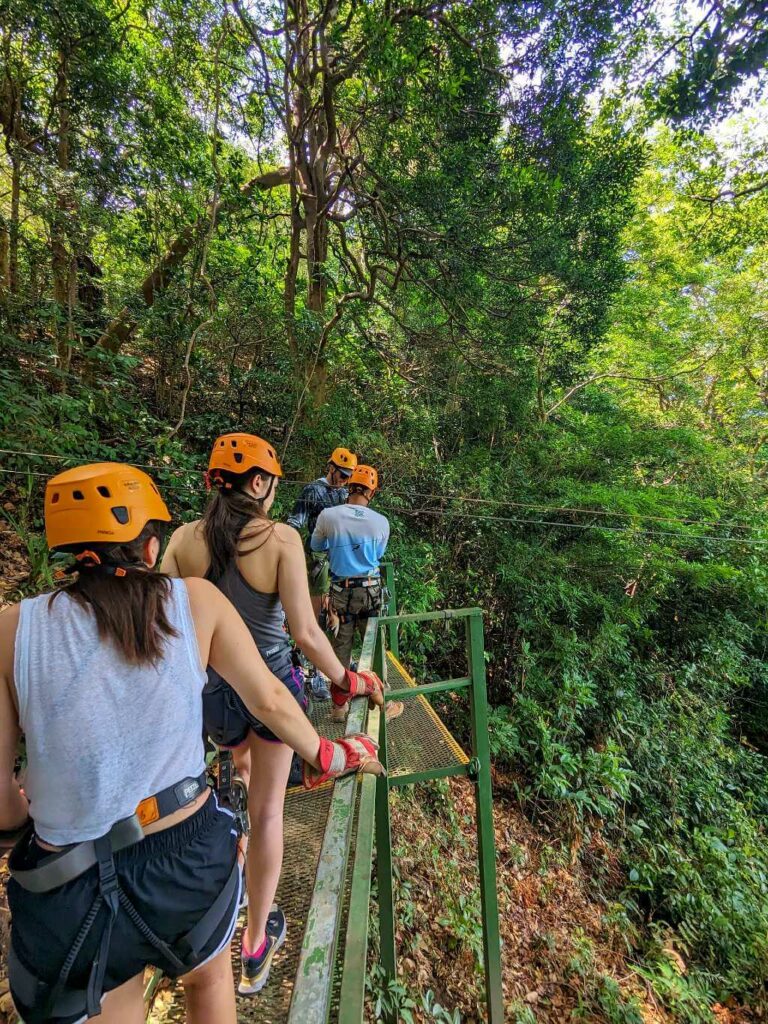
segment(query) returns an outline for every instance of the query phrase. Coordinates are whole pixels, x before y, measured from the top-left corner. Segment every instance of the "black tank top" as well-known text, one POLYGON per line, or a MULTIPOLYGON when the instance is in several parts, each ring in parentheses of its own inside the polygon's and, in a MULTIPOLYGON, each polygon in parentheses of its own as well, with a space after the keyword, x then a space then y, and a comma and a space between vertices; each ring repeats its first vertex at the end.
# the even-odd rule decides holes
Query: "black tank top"
POLYGON ((280 679, 292 666, 290 641, 283 627, 284 613, 278 593, 264 593, 251 586, 245 579, 233 560, 215 585, 232 603, 238 611, 249 630, 268 668, 280 679))

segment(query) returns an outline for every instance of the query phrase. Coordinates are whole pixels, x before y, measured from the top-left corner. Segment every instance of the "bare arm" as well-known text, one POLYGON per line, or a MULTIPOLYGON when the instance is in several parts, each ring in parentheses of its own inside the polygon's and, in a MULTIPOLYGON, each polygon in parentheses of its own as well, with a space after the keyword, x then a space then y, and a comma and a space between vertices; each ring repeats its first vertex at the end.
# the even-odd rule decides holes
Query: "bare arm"
POLYGON ((18 716, 13 694, 13 669, 15 638, 20 610, 15 606, 0 613, 0 830, 9 831, 20 827, 28 818, 28 803, 26 797, 22 794, 14 774, 15 761, 20 732, 18 716))
POLYGON ((282 527, 276 539, 280 545, 278 565, 278 591, 287 617, 291 635, 298 646, 308 659, 333 682, 340 686, 344 679, 344 667, 336 656, 328 639, 316 620, 310 597, 303 549, 298 534, 289 528, 282 527))
POLYGON ((191 578, 186 580, 202 663, 211 665, 235 690, 253 715, 270 728, 277 736, 309 762, 317 766, 320 738, 286 687, 268 670, 247 628, 235 608, 215 586, 203 579, 191 578))

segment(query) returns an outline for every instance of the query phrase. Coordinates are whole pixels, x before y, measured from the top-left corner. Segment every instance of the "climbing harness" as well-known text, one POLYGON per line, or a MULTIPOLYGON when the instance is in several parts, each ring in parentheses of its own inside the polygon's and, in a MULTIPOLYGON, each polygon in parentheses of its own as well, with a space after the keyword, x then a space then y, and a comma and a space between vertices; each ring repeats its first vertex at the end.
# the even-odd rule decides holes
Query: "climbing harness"
POLYGON ((43 858, 34 867, 30 867, 34 830, 30 827, 9 856, 9 870, 15 881, 28 892, 45 893, 71 882, 94 866, 98 865, 98 891, 80 927, 54 985, 47 984, 21 963, 11 945, 7 962, 14 988, 23 1004, 43 1007, 44 1017, 93 1016, 99 1015, 113 927, 121 908, 146 941, 161 953, 181 975, 191 969, 234 899, 240 880, 240 868, 237 860, 224 886, 214 902, 191 930, 170 945, 157 935, 141 916, 120 885, 114 861, 115 854, 142 841, 145 836, 144 827, 169 815, 193 802, 207 787, 206 775, 188 777, 141 802, 134 814, 115 823, 107 833, 99 838, 78 843, 43 858), (108 915, 102 926, 97 955, 92 965, 86 989, 77 989, 68 985, 69 976, 103 906, 107 908, 108 915))
POLYGON ((351 577, 334 580, 332 586, 337 588, 348 589, 360 587, 367 588, 380 585, 382 580, 377 576, 375 577, 351 577))
POLYGON ((343 592, 347 592, 345 606, 339 607, 334 600, 334 610, 340 624, 353 623, 361 620, 365 620, 378 615, 388 596, 386 588, 381 587, 381 581, 380 577, 351 577, 346 579, 334 580, 331 586, 331 592, 340 598, 343 592), (367 606, 353 613, 350 609, 353 596, 353 591, 358 588, 366 589, 367 606), (372 594, 371 589, 379 586, 381 591, 377 595, 372 594))

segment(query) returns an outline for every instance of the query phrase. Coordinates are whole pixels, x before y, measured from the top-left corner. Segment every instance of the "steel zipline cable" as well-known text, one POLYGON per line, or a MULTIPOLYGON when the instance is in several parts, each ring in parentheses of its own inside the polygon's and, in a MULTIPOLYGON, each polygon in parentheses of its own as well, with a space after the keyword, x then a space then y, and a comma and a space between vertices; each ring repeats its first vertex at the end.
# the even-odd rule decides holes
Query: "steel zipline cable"
MULTIPOLYGON (((443 519, 503 523, 579 531, 591 530, 636 536, 673 538, 685 542, 699 541, 705 543, 730 543, 758 547, 768 545, 768 538, 700 534, 650 529, 640 526, 617 526, 600 523, 575 523, 541 519, 459 512, 452 509, 411 509, 383 506, 389 514, 417 518, 424 516, 443 519)), ((525 503, 495 499, 470 498, 459 494, 434 494, 412 491, 405 492, 387 490, 385 494, 408 498, 417 497, 443 501, 458 501, 526 509, 557 514, 563 513, 643 520, 703 528, 710 526, 723 528, 721 522, 655 516, 633 513, 563 506, 550 506, 537 503, 525 503)), ((74 457, 29 451, 0 448, 0 454, 40 458, 59 461, 78 462, 74 457)), ((168 472, 200 477, 203 470, 181 469, 172 466, 131 463, 139 468, 148 469, 154 472, 168 472)), ((34 477, 48 479, 50 474, 29 469, 21 470, 0 468, 0 474, 34 477)), ((281 485, 304 486, 311 481, 282 478, 281 485)), ((163 486, 173 489, 193 489, 178 482, 164 481, 163 486)), ((733 529, 748 531, 750 527, 733 523, 733 529)))
MULTIPOLYGON (((521 502, 510 499, 486 498, 475 497, 454 493, 439 494, 412 490, 402 491, 387 488, 385 493, 398 497, 427 499, 441 501, 457 501, 470 504, 526 509, 542 512, 558 514, 562 513, 630 519, 702 527, 722 527, 722 522, 679 517, 659 516, 644 513, 528 502, 521 502)), ((152 464, 130 463, 138 468, 189 476, 202 476, 202 470, 175 467, 164 464, 152 464)), ((0 454, 32 457, 77 463, 75 457, 29 451, 0 448, 0 454)), ((26 475, 47 478, 48 474, 29 470, 0 470, 3 474, 26 475)), ((312 481, 282 477, 281 484, 291 486, 305 486, 312 481)), ((752 527, 739 524, 727 524, 734 530, 752 531, 752 527)), ((174 486, 167 481, 166 486, 174 486)))

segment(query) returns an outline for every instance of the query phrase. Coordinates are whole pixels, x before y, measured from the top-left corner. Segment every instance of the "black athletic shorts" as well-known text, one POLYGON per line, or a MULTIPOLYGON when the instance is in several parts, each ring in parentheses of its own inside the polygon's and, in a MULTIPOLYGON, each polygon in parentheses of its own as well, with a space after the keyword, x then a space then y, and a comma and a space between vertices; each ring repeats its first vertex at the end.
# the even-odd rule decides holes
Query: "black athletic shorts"
MULTIPOLYGON (((203 692, 203 714, 205 729, 211 740, 220 747, 233 748, 243 743, 251 730, 263 739, 275 742, 281 742, 277 736, 265 725, 251 714, 235 690, 209 667, 208 680, 203 692)), ((302 671, 290 662, 278 676, 305 713, 308 707, 308 696, 302 671)))
MULTIPOLYGON (((194 927, 222 891, 232 871, 238 846, 232 813, 218 806, 212 794, 202 807, 182 823, 147 837, 142 841, 116 854, 114 859, 120 885, 150 928, 170 946, 194 927)), ((72 882, 46 893, 29 893, 11 878, 8 883, 8 900, 11 912, 11 944, 20 962, 43 982, 53 985, 98 891, 96 866, 72 882)), ((142 972, 148 964, 159 968, 172 978, 179 974, 172 964, 139 932, 121 907, 114 924, 105 976, 104 992, 110 991, 142 972)), ((201 966, 228 945, 235 929, 241 896, 239 885, 232 902, 191 969, 201 966)), ((70 980, 72 988, 85 988, 97 951, 101 928, 97 920, 72 969, 70 980)), ((26 1024, 75 1024, 86 1016, 43 1017, 44 1006, 26 1006, 15 990, 12 970, 9 983, 16 1007, 26 1024)), ((33 844, 41 858, 50 854, 33 844)), ((106 909, 102 906, 100 913, 106 919, 106 909)))

